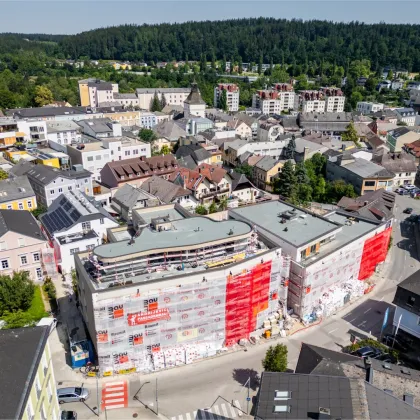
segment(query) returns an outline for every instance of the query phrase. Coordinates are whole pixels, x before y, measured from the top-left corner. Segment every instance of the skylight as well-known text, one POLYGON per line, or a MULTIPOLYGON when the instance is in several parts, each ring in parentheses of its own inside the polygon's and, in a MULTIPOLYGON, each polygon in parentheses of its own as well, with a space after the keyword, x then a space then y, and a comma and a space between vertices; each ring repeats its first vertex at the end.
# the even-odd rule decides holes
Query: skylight
POLYGON ((273 408, 273 412, 276 413, 282 413, 289 412, 291 411, 291 407, 287 405, 275 405, 273 408))
POLYGON ((291 398, 291 392, 287 391, 280 391, 276 390, 274 400, 287 400, 291 398))

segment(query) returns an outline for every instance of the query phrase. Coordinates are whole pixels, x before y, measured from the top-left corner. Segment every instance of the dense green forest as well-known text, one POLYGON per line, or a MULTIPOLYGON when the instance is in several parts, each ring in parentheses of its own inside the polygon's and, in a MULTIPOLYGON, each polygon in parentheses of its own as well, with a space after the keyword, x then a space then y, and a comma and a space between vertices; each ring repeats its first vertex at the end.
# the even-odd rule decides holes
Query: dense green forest
POLYGON ((139 61, 199 60, 203 53, 209 61, 213 55, 218 59, 223 59, 248 62, 259 62, 261 55, 264 62, 284 63, 306 65, 311 62, 319 63, 323 60, 345 66, 347 61, 369 59, 374 70, 382 66, 391 65, 415 71, 420 71, 420 25, 365 24, 360 22, 338 23, 323 21, 307 21, 264 18, 219 21, 189 22, 177 24, 142 25, 127 25, 93 30, 70 36, 33 34, 5 34, 0 37, 0 53, 16 48, 43 47, 56 56, 75 59, 86 57, 94 59, 105 59, 139 61), (30 41, 22 41, 24 37, 30 41))

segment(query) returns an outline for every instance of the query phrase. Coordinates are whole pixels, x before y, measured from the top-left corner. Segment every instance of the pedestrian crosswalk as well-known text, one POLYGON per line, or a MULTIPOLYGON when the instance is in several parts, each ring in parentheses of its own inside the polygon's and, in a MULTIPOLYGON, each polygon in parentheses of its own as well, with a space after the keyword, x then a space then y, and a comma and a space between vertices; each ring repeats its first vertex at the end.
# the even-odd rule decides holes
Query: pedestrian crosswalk
POLYGON ((118 408, 123 408, 128 407, 128 386, 126 381, 117 381, 119 382, 106 383, 102 388, 102 400, 101 402, 102 410, 106 410, 118 408))
POLYGON ((205 409, 200 409, 196 411, 191 412, 176 416, 171 417, 170 420, 229 420, 244 417, 245 415, 241 408, 239 401, 235 400, 232 404, 226 402, 217 404, 205 409))

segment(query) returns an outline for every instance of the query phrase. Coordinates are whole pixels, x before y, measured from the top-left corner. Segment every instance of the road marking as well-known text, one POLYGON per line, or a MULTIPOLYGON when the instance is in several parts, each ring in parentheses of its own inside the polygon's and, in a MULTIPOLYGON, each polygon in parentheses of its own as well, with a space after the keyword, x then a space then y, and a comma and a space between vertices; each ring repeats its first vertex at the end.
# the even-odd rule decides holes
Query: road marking
POLYGON ((225 404, 221 404, 221 408, 224 416, 228 418, 229 415, 227 410, 225 406, 225 404))
POLYGON ((363 323, 358 324, 358 328, 359 327, 366 323, 366 321, 361 322, 363 323))
POLYGON ((190 413, 186 413, 186 416, 187 420, 191 420, 191 418, 190 413))
POLYGON ((124 408, 128 407, 128 386, 127 382, 121 381, 105 384, 102 390, 102 410, 109 409, 124 408))
POLYGON ((183 415, 179 415, 178 419, 181 420, 183 420, 183 415))
POLYGON ((349 323, 355 322, 354 321, 357 317, 349 321, 349 323))
POLYGON ((385 296, 384 296, 379 300, 382 301, 383 301, 383 300, 385 296))
POLYGON ((337 330, 339 328, 336 328, 332 330, 327 333, 330 334, 337 330))
POLYGON ((364 314, 368 313, 371 309, 370 307, 369 309, 364 312, 364 314))
POLYGON ((213 411, 214 409, 215 414, 220 415, 220 411, 218 406, 214 406, 213 411))

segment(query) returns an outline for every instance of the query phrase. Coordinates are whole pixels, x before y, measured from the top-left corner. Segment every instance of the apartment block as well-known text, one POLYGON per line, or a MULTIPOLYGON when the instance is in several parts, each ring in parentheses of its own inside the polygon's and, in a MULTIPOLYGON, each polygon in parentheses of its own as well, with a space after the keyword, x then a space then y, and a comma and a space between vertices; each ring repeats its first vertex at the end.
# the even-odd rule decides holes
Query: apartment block
POLYGON ((220 108, 220 98, 224 91, 226 93, 227 111, 232 112, 237 112, 239 109, 239 88, 236 84, 232 84, 220 83, 214 89, 214 104, 215 108, 220 108))
POLYGON ((101 103, 113 101, 113 95, 119 91, 118 84, 114 83, 110 83, 102 80, 93 78, 83 80, 79 80, 78 84, 79 86, 79 91, 81 106, 99 107, 101 103))
POLYGON ((161 100, 163 94, 166 100, 166 104, 171 105, 182 105, 187 98, 190 93, 190 88, 140 88, 136 90, 136 94, 138 98, 139 102, 139 106, 141 110, 150 110, 152 100, 156 92, 159 100, 161 100))
POLYGON ((295 92, 291 91, 262 90, 258 90, 253 96, 252 104, 252 108, 260 109, 262 113, 268 115, 275 114, 279 114, 283 111, 295 109, 295 92))

